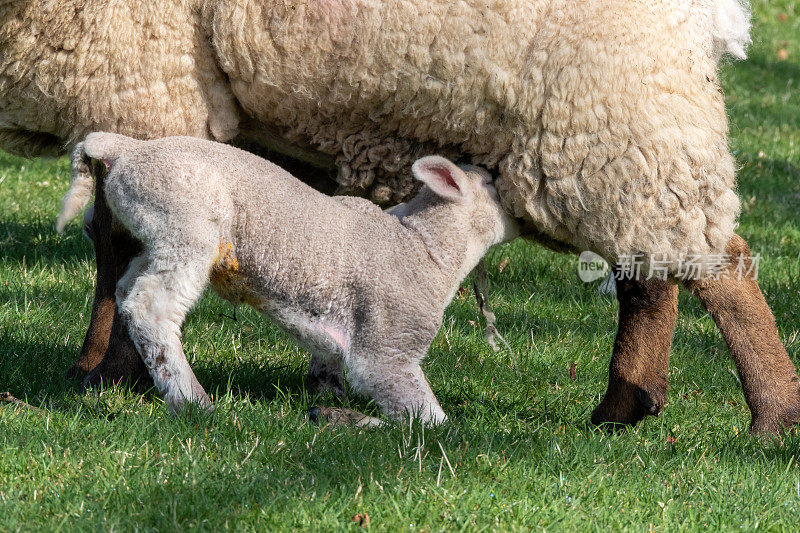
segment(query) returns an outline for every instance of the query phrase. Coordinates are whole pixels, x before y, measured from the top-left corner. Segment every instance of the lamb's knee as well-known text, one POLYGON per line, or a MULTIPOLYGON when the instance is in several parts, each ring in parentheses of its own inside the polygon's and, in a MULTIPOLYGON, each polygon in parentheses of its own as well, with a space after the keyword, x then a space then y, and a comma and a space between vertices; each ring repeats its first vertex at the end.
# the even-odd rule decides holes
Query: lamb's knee
POLYGON ((374 358, 371 365, 365 361, 351 359, 348 363, 348 379, 356 390, 373 398, 386 414, 399 421, 410 416, 429 426, 437 425, 446 421, 447 417, 438 402, 419 364, 412 364, 399 366, 390 364, 374 364, 374 358))
MULTIPOLYGON (((118 308, 121 315, 136 323, 148 321, 149 317, 157 306, 156 302, 160 299, 160 295, 146 287, 141 277, 133 282, 129 288, 130 292, 126 297, 117 300, 118 308)), ((124 276, 118 284, 117 291, 117 297, 122 296, 125 291, 124 276)))
POLYGON ((202 293, 205 281, 201 279, 193 279, 192 272, 174 271, 167 277, 153 273, 152 262, 143 258, 130 266, 130 273, 133 281, 128 287, 129 294, 120 304, 120 312, 128 315, 133 319, 139 322, 151 322, 162 327, 168 327, 170 331, 179 330, 186 314, 202 293), (146 272, 138 275, 134 268, 143 268, 146 261, 151 265, 146 272))
POLYGON ((148 262, 145 254, 135 257, 131 260, 125 273, 116 284, 115 297, 117 302, 122 302, 127 299, 133 285, 142 274, 148 262))

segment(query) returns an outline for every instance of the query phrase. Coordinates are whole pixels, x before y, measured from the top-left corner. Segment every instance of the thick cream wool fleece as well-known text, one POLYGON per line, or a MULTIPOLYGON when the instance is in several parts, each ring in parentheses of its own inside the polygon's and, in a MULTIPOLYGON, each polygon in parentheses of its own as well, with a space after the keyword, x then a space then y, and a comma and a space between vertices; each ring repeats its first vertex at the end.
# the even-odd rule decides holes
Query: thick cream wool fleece
POLYGON ((29 155, 64 152, 93 130, 109 130, 141 138, 154 138, 176 133, 229 140, 235 135, 238 125, 238 111, 224 74, 218 66, 212 46, 203 31, 198 2, 191 0, 145 1, 129 0, 34 0, 18 2, 0 2, 0 142, 4 149, 29 155))
POLYGON ((749 40, 749 14, 736 0, 595 0, 481 1, 343 0, 293 1, 219 0, 143 3, 127 0, 54 2, 38 1, 1 4, 0 122, 6 147, 32 151, 57 141, 68 145, 92 129, 104 129, 144 138, 181 134, 227 141, 236 136, 243 120, 253 121, 295 146, 305 146, 334 158, 343 190, 369 191, 377 202, 399 201, 414 190, 406 169, 421 155, 436 152, 467 159, 500 172, 502 201, 510 213, 525 219, 531 235, 553 248, 594 251, 612 262, 631 254, 654 255, 673 264, 686 255, 721 255, 734 231, 738 211, 733 160, 727 148, 727 121, 716 69, 723 53, 741 57, 749 40))

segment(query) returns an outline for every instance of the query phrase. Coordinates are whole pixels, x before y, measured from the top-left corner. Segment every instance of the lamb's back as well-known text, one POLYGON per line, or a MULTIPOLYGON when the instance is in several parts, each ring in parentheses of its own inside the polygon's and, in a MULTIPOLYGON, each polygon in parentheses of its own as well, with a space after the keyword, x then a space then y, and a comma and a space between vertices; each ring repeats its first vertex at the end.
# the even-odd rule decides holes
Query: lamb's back
POLYGON ((300 182, 287 173, 270 176, 270 187, 247 193, 248 184, 264 183, 255 178, 241 180, 241 194, 237 193, 236 223, 233 235, 234 249, 239 265, 271 291, 269 299, 296 300, 324 307, 328 302, 350 300, 355 292, 379 294, 400 286, 421 287, 426 268, 430 268, 430 260, 420 239, 400 224, 397 218, 383 212, 375 206, 354 205, 355 199, 344 201, 323 195, 300 182))

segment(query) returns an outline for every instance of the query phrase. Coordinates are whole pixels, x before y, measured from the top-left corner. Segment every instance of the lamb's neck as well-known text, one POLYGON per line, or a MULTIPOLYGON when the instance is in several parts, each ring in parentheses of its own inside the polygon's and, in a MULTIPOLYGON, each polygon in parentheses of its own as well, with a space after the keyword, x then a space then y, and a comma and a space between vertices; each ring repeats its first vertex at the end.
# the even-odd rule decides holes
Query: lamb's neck
POLYGON ((440 270, 442 286, 452 296, 458 288, 463 279, 473 270, 487 250, 466 237, 472 229, 467 227, 462 228, 434 223, 423 216, 412 215, 402 218, 402 224, 417 235, 432 261, 440 270))

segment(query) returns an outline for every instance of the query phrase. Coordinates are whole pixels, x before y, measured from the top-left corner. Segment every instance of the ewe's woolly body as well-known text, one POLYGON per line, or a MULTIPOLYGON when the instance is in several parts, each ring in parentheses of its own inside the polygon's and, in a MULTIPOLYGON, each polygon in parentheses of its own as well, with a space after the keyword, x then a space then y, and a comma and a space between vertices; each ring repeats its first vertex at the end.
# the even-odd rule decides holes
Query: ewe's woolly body
POLYGON ((130 24, 132 7, 101 33, 96 26, 70 27, 68 14, 58 33, 64 41, 75 34, 86 50, 74 66, 33 42, 18 44, 0 76, 3 120, 68 141, 88 129, 102 127, 145 137, 180 133, 230 140, 244 115, 289 139, 335 157, 340 185, 349 190, 370 189, 375 200, 401 200, 414 186, 403 171, 419 156, 432 151, 469 157, 474 163, 497 169, 503 178, 499 186, 506 209, 527 221, 532 236, 556 248, 594 251, 613 262, 623 255, 643 252, 674 263, 684 256, 722 254, 734 230, 739 204, 734 191, 734 163, 727 147, 727 121, 716 71, 722 53, 741 56, 748 41, 749 14, 736 0, 593 0, 576 4, 572 0, 487 2, 332 0, 305 3, 246 0, 199 0, 169 5, 165 17, 176 24, 155 25, 149 32, 181 42, 144 56, 141 25, 130 24), (14 64, 32 65, 36 56, 46 73, 34 85, 29 71, 8 75, 14 64), (23 102, 4 93, 25 84, 33 95, 23 102), (72 69, 85 77, 56 92, 57 80, 69 79, 72 69), (40 124, 35 117, 15 118, 17 111, 46 109, 40 124), (109 43, 133 40, 138 44, 120 53, 109 43), (121 99, 125 85, 142 93, 131 101, 121 99), (90 77, 97 90, 87 81, 85 62, 102 67, 90 77), (56 120, 62 108, 70 110, 63 125, 56 120))

